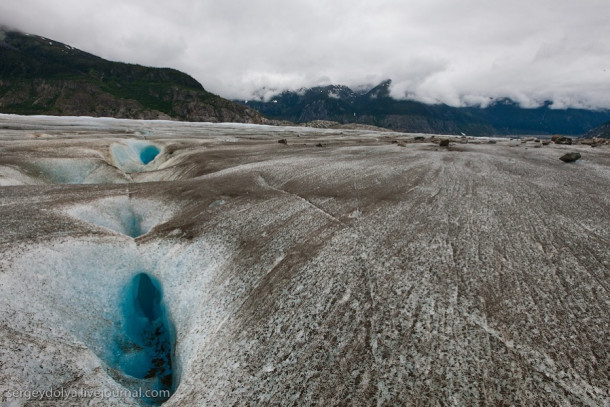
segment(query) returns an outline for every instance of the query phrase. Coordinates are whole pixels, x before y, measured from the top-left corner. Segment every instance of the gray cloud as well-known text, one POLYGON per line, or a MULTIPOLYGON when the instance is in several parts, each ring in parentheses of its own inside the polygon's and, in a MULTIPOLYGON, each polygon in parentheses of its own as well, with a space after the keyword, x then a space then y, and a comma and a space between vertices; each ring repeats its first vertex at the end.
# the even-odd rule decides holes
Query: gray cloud
POLYGON ((488 103, 492 98, 511 97, 526 106, 534 106, 545 100, 552 100, 555 107, 610 107, 610 27, 606 20, 610 7, 607 0, 514 0, 510 2, 493 2, 485 0, 408 0, 333 0, 229 0, 221 2, 210 0, 60 0, 53 2, 38 0, 9 0, 0 3, 0 23, 58 40, 109 59, 154 66, 168 66, 190 73, 209 90, 229 98, 250 98, 263 87, 266 92, 332 83, 352 85, 375 84, 387 78, 393 78, 392 96, 455 105, 488 103))

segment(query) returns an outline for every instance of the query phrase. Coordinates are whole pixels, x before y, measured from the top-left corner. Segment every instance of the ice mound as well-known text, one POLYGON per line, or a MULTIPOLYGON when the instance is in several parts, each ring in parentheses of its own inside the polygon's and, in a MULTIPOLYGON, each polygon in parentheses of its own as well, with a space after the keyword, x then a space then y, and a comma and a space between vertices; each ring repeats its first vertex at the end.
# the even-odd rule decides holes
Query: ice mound
POLYGON ((57 184, 103 184, 122 183, 129 182, 128 178, 104 161, 100 159, 53 158, 41 160, 34 162, 33 167, 39 177, 48 183, 57 184))
POLYGON ((54 184, 110 184, 132 182, 129 177, 102 159, 94 158, 44 158, 25 162, 21 165, 0 166, 0 186, 54 184))
POLYGON ((0 166, 0 187, 6 186, 25 185, 33 185, 42 183, 42 181, 36 179, 29 176, 14 168, 7 166, 0 166))
POLYGON ((170 219, 173 213, 171 208, 159 202, 147 199, 137 199, 126 196, 116 196, 114 197, 104 198, 90 203, 73 206, 68 209, 67 213, 71 216, 100 227, 106 228, 130 237, 136 238, 149 232, 153 227, 170 219))
POLYGON ((124 140, 120 142, 114 143, 110 146, 110 150, 112 161, 117 167, 126 172, 141 172, 156 169, 158 164, 155 161, 161 151, 159 147, 147 141, 137 140, 124 140))

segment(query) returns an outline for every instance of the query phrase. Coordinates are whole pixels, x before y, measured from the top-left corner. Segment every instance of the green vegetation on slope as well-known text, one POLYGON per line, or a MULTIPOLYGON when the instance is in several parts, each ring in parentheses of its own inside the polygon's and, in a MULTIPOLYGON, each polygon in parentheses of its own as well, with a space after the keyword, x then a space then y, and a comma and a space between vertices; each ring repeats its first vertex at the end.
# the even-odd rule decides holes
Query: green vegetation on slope
POLYGON ((14 32, 6 32, 0 42, 0 112, 23 114, 82 115, 153 119, 160 118, 199 121, 213 121, 260 122, 265 121, 257 112, 208 92, 192 77, 176 70, 167 68, 153 68, 130 64, 108 61, 58 42, 41 37, 14 32))

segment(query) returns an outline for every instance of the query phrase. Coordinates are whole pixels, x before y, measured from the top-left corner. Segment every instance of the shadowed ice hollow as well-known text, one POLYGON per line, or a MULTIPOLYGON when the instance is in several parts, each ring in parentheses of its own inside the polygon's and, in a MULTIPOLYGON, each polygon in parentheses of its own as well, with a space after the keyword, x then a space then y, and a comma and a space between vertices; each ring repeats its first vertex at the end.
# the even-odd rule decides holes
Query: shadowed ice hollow
POLYGON ((68 209, 67 213, 71 216, 100 227, 106 228, 130 237, 136 238, 147 233, 155 226, 168 220, 172 216, 172 211, 166 206, 152 200, 144 199, 134 199, 127 196, 116 196, 114 197, 105 198, 86 204, 76 205, 68 209))
POLYGON ((126 172, 140 172, 156 168, 148 167, 155 159, 159 155, 160 151, 159 147, 147 141, 133 140, 125 140, 118 143, 114 143, 110 147, 111 156, 114 163, 117 167, 126 172))
MULTIPOLYGON (((151 390, 167 390, 171 392, 174 384, 172 363, 173 355, 173 327, 166 313, 161 286, 157 280, 145 273, 139 273, 134 276, 126 287, 122 307, 123 321, 122 325, 123 331, 117 334, 112 353, 115 359, 110 364, 116 366, 128 376, 137 379, 137 386, 151 390)), ((170 397, 164 397, 160 399, 152 399, 146 400, 153 405, 170 397)))

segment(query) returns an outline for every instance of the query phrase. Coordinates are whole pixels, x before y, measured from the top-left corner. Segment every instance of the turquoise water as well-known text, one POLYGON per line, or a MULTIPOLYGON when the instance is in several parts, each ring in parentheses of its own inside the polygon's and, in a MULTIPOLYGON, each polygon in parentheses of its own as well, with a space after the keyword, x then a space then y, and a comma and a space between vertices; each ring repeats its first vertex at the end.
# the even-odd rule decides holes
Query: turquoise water
MULTIPOLYGON (((133 277, 127 288, 125 300, 123 304, 124 332, 121 336, 118 344, 118 367, 127 375, 141 380, 140 388, 151 390, 167 390, 171 394, 174 389, 173 370, 172 361, 174 348, 173 339, 173 327, 167 316, 160 283, 146 273, 139 273, 133 277)), ((168 397, 142 400, 148 404, 159 404, 166 401, 168 397)))
POLYGON ((147 164, 154 160, 155 158, 160 152, 159 148, 153 145, 149 145, 145 147, 140 151, 140 160, 141 160, 143 164, 147 164))

